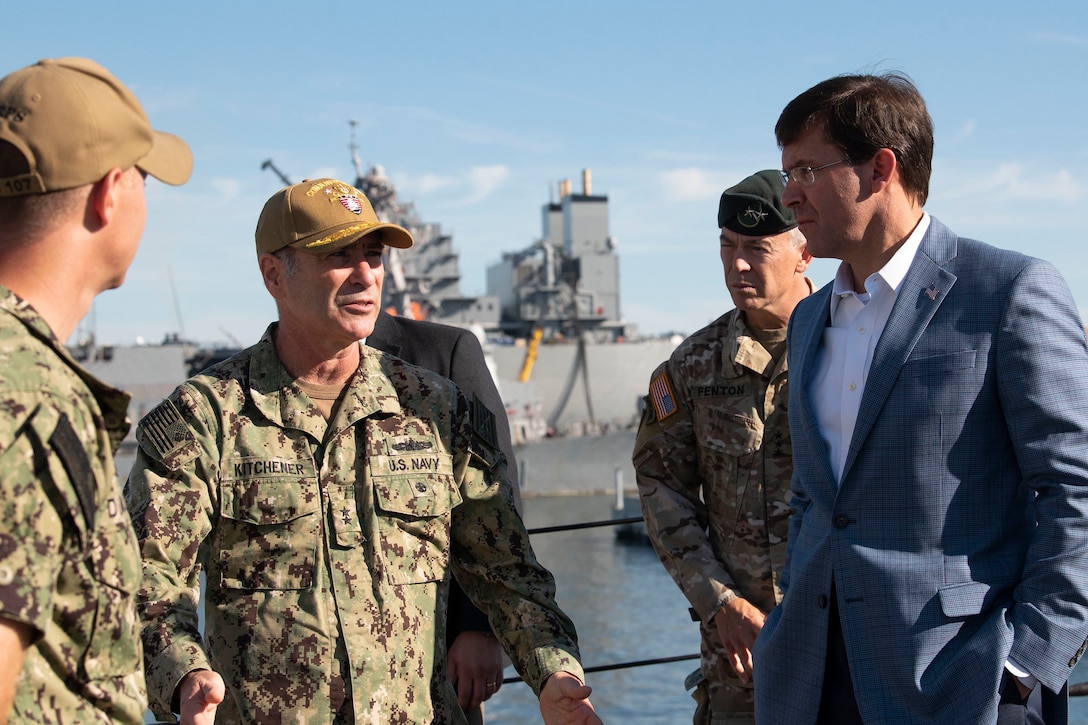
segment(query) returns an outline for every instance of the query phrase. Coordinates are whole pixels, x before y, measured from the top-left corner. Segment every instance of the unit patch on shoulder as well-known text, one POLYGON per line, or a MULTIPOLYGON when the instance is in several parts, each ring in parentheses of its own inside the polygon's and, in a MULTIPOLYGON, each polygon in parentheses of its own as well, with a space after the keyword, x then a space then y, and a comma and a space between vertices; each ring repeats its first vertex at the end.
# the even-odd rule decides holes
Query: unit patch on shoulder
POLYGON ((473 433, 492 449, 498 449, 497 434, 495 415, 474 392, 471 407, 471 420, 473 433))
POLYGON ((649 388, 651 401, 658 421, 663 421, 677 411, 677 407, 671 384, 666 372, 662 373, 651 380, 649 388))
POLYGON ((186 425, 172 400, 167 399, 146 415, 140 424, 138 432, 142 439, 141 443, 150 448, 160 460, 164 460, 194 438, 186 425))

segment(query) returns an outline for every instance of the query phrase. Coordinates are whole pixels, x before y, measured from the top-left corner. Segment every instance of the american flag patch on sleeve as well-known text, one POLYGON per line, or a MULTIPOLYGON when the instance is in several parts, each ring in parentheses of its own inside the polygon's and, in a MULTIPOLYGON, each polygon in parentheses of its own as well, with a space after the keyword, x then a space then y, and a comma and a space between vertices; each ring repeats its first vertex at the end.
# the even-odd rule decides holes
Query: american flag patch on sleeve
POLYGON ((677 411, 677 407, 671 385, 666 373, 664 372, 651 380, 649 388, 650 396, 655 412, 658 421, 662 421, 677 411))

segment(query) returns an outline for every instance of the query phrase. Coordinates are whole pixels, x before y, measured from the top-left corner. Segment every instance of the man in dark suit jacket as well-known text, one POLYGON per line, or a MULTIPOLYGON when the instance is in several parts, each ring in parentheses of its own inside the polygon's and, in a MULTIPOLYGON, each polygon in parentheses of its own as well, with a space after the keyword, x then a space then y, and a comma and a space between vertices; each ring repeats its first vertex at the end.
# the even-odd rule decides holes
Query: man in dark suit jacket
POLYGON ((917 88, 902 75, 836 77, 820 83, 788 104, 775 127, 788 182, 782 201, 793 210, 813 256, 842 259, 836 280, 798 305, 789 326, 790 426, 794 449, 793 498, 787 560, 780 582, 785 598, 767 620, 754 648, 756 715, 760 723, 1024 723, 1028 693, 1038 687, 1054 701, 1085 648, 1088 618, 1088 346, 1071 294, 1058 271, 1049 263, 958 236, 922 210, 928 194, 933 144, 932 122, 917 88))
MULTIPOLYGON (((471 331, 453 326, 389 315, 384 309, 378 317, 373 331, 366 341, 368 345, 451 379, 472 403, 480 402, 494 415, 498 445, 508 461, 508 477, 513 488, 517 505, 520 511, 518 474, 505 407, 486 363, 480 343, 471 331)), ((503 676, 503 651, 491 631, 486 615, 473 605, 454 580, 451 587, 447 625, 448 665, 450 678, 458 693, 459 702, 471 723, 483 723, 483 703, 501 687, 503 676)))

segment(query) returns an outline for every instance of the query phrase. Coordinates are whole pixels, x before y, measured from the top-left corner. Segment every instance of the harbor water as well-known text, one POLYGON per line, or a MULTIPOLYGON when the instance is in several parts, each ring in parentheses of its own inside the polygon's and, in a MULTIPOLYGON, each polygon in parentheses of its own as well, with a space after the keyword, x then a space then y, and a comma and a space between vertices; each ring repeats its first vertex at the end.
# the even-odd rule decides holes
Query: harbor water
MULTIPOLYGON (((672 581, 649 545, 617 543, 614 526, 533 535, 533 545, 539 560, 556 575, 558 603, 576 624, 584 666, 589 667, 698 653, 699 644, 698 625, 689 617, 687 601, 672 581)), ((695 704, 682 685, 686 676, 699 666, 697 659, 587 674, 587 682, 593 689, 591 700, 604 722, 628 725, 665 725, 690 723, 695 704)), ((615 496, 555 496, 524 499, 524 517, 528 529, 610 519, 615 496)), ((524 683, 507 683, 484 705, 488 725, 529 725, 542 722, 536 697, 524 683)), ((506 672, 508 677, 517 675, 511 666, 506 672)))
MULTIPOLYGON (((650 547, 617 543, 612 527, 533 535, 533 545, 541 562, 557 576, 557 600, 577 625, 584 666, 592 666, 697 653, 699 639, 697 625, 689 618, 687 602, 667 574, 650 547)), ((604 722, 626 725, 690 725, 695 703, 683 688, 684 677, 698 666, 696 660, 587 674, 587 682, 594 689, 591 699, 604 722)), ((524 504, 526 526, 535 528, 610 518, 614 496, 558 496, 525 499, 524 504)), ((506 684, 485 705, 487 725, 532 725, 543 723, 535 697, 525 684, 519 682, 506 684)), ((1070 725, 1088 725, 1088 697, 1070 697, 1070 725)), ((1083 659, 1070 677, 1070 683, 1088 682, 1088 666, 1083 659)), ((507 676, 517 676, 512 668, 507 668, 507 676)))

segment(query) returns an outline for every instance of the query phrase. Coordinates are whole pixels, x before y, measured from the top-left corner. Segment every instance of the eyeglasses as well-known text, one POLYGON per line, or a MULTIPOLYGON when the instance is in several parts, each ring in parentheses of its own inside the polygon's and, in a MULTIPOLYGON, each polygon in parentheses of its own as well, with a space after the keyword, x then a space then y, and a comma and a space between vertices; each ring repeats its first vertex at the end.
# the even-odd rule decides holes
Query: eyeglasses
POLYGON ((788 170, 780 171, 784 183, 788 183, 791 180, 802 186, 809 186, 815 182, 815 172, 840 164, 852 161, 849 157, 816 167, 810 167, 804 166, 794 167, 788 170))

